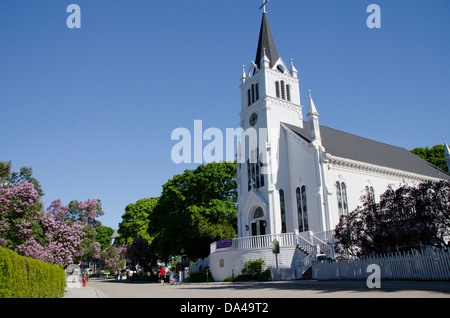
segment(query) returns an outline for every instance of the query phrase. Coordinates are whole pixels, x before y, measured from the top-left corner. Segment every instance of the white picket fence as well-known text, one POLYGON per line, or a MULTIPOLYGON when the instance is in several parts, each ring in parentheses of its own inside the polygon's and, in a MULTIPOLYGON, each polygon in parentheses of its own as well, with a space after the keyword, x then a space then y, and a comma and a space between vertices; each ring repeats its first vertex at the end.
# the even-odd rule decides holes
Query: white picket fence
POLYGON ((450 280, 450 254, 449 250, 429 249, 421 252, 401 253, 381 255, 353 260, 348 260, 332 262, 316 263, 313 266, 313 275, 319 280, 365 280, 372 272, 367 272, 368 265, 375 264, 380 265, 381 274, 380 278, 387 280, 450 280))

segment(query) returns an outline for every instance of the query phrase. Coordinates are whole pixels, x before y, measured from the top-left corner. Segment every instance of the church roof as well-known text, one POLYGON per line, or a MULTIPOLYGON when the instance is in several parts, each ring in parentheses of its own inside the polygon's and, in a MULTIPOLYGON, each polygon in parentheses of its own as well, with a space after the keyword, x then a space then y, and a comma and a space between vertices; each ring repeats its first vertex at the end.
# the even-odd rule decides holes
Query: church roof
MULTIPOLYGON (((418 174, 430 177, 450 180, 450 175, 407 150, 402 148, 379 142, 348 133, 337 130, 321 125, 320 128, 322 145, 327 153, 334 156, 390 168, 418 174)), ((309 122, 303 121, 303 128, 285 124, 288 128, 307 141, 311 141, 309 122)))
POLYGON ((277 62, 279 58, 271 31, 266 11, 265 13, 264 11, 261 26, 258 44, 256 57, 254 62, 260 69, 260 63, 262 58, 266 55, 270 61, 270 68, 277 62))

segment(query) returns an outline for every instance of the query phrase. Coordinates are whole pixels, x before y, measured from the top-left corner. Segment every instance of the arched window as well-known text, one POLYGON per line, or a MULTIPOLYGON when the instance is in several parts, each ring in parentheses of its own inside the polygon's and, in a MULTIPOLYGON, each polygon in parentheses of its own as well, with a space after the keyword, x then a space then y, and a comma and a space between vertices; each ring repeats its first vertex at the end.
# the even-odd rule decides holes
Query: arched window
POLYGON ((298 217, 298 224, 299 232, 309 231, 308 219, 307 210, 306 188, 305 186, 304 186, 301 187, 303 188, 297 187, 296 192, 297 203, 298 217))
POLYGON ((284 100, 291 101, 291 96, 290 85, 286 84, 285 83, 282 79, 281 81, 277 81, 275 82, 276 96, 278 98, 280 98, 284 100))
POLYGON ((368 199, 368 201, 374 204, 375 204, 375 197, 374 188, 371 186, 366 186, 365 189, 366 195, 368 199))
POLYGON ((258 83, 256 83, 251 85, 247 92, 248 103, 248 107, 249 106, 259 99, 259 87, 258 83))
POLYGON ((276 92, 276 97, 279 98, 280 98, 280 82, 278 81, 277 80, 275 84, 276 92))
POLYGON ((348 215, 348 210, 347 191, 346 184, 343 182, 338 182, 340 181, 336 182, 336 189, 338 205, 339 216, 348 215))
POLYGON ((265 184, 264 179, 264 172, 263 168, 264 164, 263 164, 260 159, 260 170, 261 174, 260 176, 261 178, 260 183, 261 187, 264 187, 265 184))
POLYGON ((348 215, 348 210, 347 193, 347 188, 345 183, 343 181, 341 184, 342 193, 343 205, 343 211, 345 215, 348 215))
POLYGON ((336 182, 336 189, 337 197, 338 207, 339 215, 342 216, 343 214, 342 196, 341 187, 340 182, 336 182))
POLYGON ((309 229, 308 219, 307 208, 306 188, 306 187, 307 186, 302 186, 302 191, 303 215, 303 219, 304 231, 308 231, 309 229))
POLYGON ((252 186, 255 188, 260 188, 264 186, 265 185, 264 178, 264 171, 262 171, 263 164, 260 159, 259 150, 259 148, 254 149, 256 150, 252 150, 250 155, 252 160, 250 161, 248 158, 247 163, 248 185, 248 191, 250 191, 252 186))
POLYGON ((282 189, 279 190, 280 200, 280 204, 281 222, 281 227, 282 225, 281 231, 282 233, 286 233, 287 229, 286 228, 286 220, 285 205, 285 201, 284 190, 282 189))
POLYGON ((255 101, 255 86, 256 85, 252 84, 251 87, 252 103, 256 102, 255 101))
POLYGON ((247 165, 248 181, 248 191, 252 190, 251 189, 251 177, 252 179, 251 172, 250 163, 248 159, 247 161, 247 165))
POLYGON ((260 218, 264 216, 264 213, 261 207, 257 207, 257 208, 254 212, 253 218, 255 219, 260 218))

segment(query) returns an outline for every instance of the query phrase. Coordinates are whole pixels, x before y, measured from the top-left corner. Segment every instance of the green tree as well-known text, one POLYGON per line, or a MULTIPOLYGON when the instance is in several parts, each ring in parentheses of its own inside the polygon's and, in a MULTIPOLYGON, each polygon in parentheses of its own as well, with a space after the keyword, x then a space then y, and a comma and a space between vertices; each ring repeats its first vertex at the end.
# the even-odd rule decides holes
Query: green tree
POLYGON ((140 199, 136 203, 127 205, 125 209, 125 212, 122 216, 122 221, 119 225, 118 232, 122 239, 124 243, 132 243, 134 239, 140 237, 146 241, 151 242, 153 238, 148 232, 149 222, 149 217, 153 211, 158 202, 159 198, 140 199))
POLYGON ((0 187, 4 185, 8 185, 10 181, 10 177, 11 171, 10 173, 11 167, 11 161, 7 162, 0 162, 0 187))
POLYGON ((157 205, 149 218, 149 234, 155 237, 150 246, 150 251, 160 259, 167 260, 172 256, 179 255, 182 247, 190 258, 197 258, 209 255, 209 247, 212 242, 219 240, 236 237, 237 215, 236 167, 236 163, 210 163, 206 165, 200 165, 194 170, 187 170, 182 174, 176 175, 163 186, 162 194, 157 205))
POLYGON ((436 145, 431 148, 427 147, 423 148, 416 148, 412 150, 411 151, 411 152, 427 161, 433 165, 446 172, 449 172, 449 168, 447 167, 447 163, 445 159, 445 153, 444 146, 442 145, 436 145))
POLYGON ((44 196, 44 193, 41 186, 39 181, 33 176, 33 169, 30 167, 22 167, 21 166, 19 174, 18 172, 13 172, 11 173, 10 184, 12 186, 17 185, 21 181, 25 181, 31 183, 34 187, 40 197, 44 196))
POLYGON ((96 234, 95 237, 95 241, 99 243, 100 245, 100 249, 103 250, 110 246, 110 238, 114 232, 115 231, 111 228, 100 224, 95 227, 96 234))

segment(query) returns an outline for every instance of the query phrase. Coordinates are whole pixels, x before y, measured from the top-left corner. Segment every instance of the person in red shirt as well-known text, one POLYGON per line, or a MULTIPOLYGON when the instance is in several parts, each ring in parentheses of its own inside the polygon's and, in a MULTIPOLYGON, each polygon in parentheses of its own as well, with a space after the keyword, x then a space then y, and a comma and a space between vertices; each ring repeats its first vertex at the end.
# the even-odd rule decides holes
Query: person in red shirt
POLYGON ((164 286, 164 280, 166 272, 165 272, 164 268, 161 268, 160 271, 159 275, 160 277, 161 285, 164 286))

